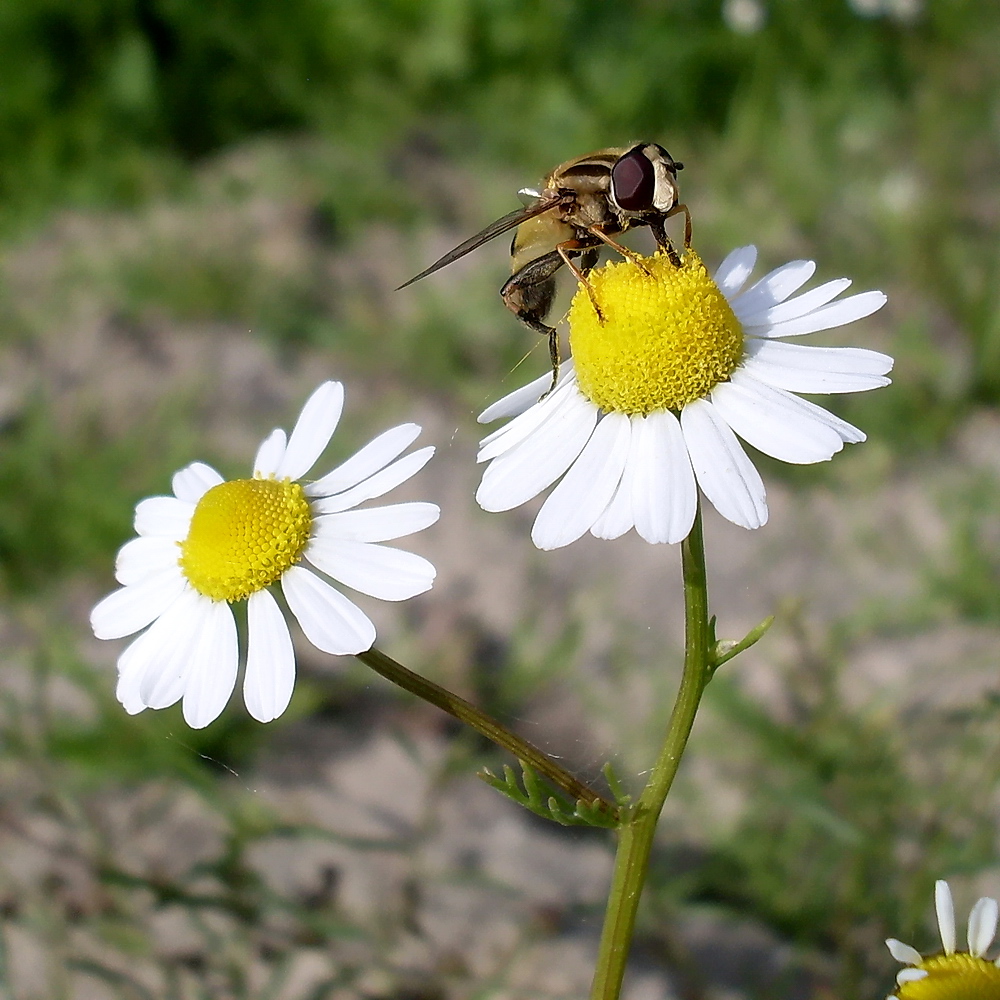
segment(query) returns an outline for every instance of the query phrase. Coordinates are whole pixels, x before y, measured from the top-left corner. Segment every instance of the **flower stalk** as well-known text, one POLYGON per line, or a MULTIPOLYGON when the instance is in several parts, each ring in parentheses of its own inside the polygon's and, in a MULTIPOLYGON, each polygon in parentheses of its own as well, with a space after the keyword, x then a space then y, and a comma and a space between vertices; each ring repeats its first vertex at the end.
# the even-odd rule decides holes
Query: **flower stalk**
POLYGON ((682 544, 682 560, 685 607, 685 652, 682 679, 671 715, 665 739, 647 784, 629 817, 619 829, 616 858, 590 1000, 617 1000, 621 989, 641 894, 647 875, 651 850, 659 817, 679 767, 704 690, 712 674, 713 662, 701 513, 699 504, 690 534, 682 544))
POLYGON ((510 753, 568 795, 575 802, 582 802, 613 819, 618 817, 618 809, 594 790, 571 774, 539 749, 466 700, 424 677, 412 671, 372 646, 368 651, 356 654, 359 660, 389 681, 446 712, 510 753))

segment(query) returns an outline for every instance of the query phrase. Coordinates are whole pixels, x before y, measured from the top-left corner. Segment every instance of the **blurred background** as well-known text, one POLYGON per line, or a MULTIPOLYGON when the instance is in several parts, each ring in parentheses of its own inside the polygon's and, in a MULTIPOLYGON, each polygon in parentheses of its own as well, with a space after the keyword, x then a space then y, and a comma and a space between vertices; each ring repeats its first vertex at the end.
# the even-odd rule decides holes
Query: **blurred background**
POLYGON ((401 607, 370 606, 385 651, 479 703, 593 781, 609 758, 634 790, 656 751, 679 674, 681 629, 678 551, 628 538, 539 554, 527 541, 533 509, 487 516, 474 507, 476 414, 492 399, 547 369, 546 347, 501 307, 505 239, 399 294, 392 290, 466 236, 518 205, 514 194, 564 160, 604 146, 656 140, 687 165, 680 178, 701 256, 714 265, 734 246, 757 243, 763 269, 800 256, 818 259, 817 282, 844 274, 890 294, 885 310, 822 341, 871 346, 897 357, 892 387, 832 403, 870 437, 823 467, 787 468, 761 458, 772 523, 751 534, 707 514, 710 583, 721 635, 737 637, 772 611, 775 629, 715 680, 661 828, 626 992, 630 1000, 848 1000, 886 995, 895 970, 882 941, 890 935, 933 949, 932 880, 952 878, 961 921, 979 893, 999 894, 1000 634, 1000 6, 988 0, 317 0, 0 0, 0 741, 0 996, 15 999, 169 998, 431 1000, 586 996, 613 849, 607 832, 547 827, 475 779, 476 768, 504 763, 496 752, 356 664, 300 647, 300 681, 290 711, 267 727, 250 721, 238 696, 206 731, 188 731, 176 709, 128 718, 113 697, 116 644, 92 640, 87 623, 140 497, 167 491, 171 472, 197 457, 240 477, 269 428, 290 425, 309 392, 325 377, 347 382, 347 413, 330 451, 331 464, 392 423, 417 419, 439 455, 409 493, 442 504, 442 522, 412 542, 440 568, 434 591, 401 607))

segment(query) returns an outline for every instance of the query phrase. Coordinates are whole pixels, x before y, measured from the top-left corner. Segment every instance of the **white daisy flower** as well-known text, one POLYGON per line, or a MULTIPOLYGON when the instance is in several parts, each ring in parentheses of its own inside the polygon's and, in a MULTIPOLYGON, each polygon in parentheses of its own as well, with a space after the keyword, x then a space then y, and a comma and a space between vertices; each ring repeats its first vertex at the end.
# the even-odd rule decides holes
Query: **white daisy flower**
POLYGON ((598 538, 616 538, 633 528, 650 543, 681 541, 691 532, 699 488, 723 516, 745 528, 758 528, 768 520, 764 484, 736 436, 772 457, 800 465, 828 460, 845 445, 866 440, 862 431, 794 393, 836 393, 862 391, 886 385, 893 359, 870 349, 809 347, 785 339, 841 326, 874 313, 887 299, 881 291, 868 291, 837 300, 851 280, 837 278, 790 299, 816 270, 812 261, 793 261, 771 272, 743 291, 756 259, 756 248, 748 245, 729 254, 712 280, 697 254, 689 250, 679 268, 664 254, 606 265, 588 276, 601 316, 584 287, 578 289, 569 313, 572 354, 554 391, 539 398, 550 380, 548 374, 491 405, 479 418, 482 423, 506 416, 515 418, 482 441, 478 461, 489 462, 476 497, 488 512, 518 507, 563 477, 541 507, 531 537, 542 550, 563 547, 589 531, 598 538))
POLYGON ((994 940, 998 921, 998 901, 989 897, 981 897, 970 912, 967 930, 968 951, 956 951, 956 928, 953 900, 948 882, 939 879, 935 887, 935 902, 943 952, 926 958, 912 947, 896 939, 887 939, 886 943, 894 959, 908 966, 897 974, 897 989, 886 1000, 998 1000, 1000 996, 1000 958, 992 962, 984 957, 994 940))
POLYGON ((307 401, 290 436, 276 428, 257 450, 252 479, 226 481, 210 466, 194 462, 173 476, 173 496, 148 498, 136 505, 135 538, 123 546, 116 559, 116 578, 123 586, 100 601, 90 616, 97 637, 114 640, 144 630, 119 656, 117 697, 130 714, 183 701, 183 717, 192 728, 204 728, 220 714, 235 688, 239 659, 236 621, 230 604, 247 601, 247 652, 243 693, 249 713, 262 723, 278 718, 289 704, 295 680, 295 661, 288 624, 269 586, 279 583, 285 602, 311 643, 331 654, 355 654, 371 648, 377 631, 365 613, 325 580, 325 576, 369 596, 392 601, 404 600, 431 588, 436 569, 421 556, 379 544, 426 528, 439 518, 439 508, 432 503, 414 502, 355 510, 363 502, 379 497, 415 475, 435 451, 430 446, 399 458, 421 432, 418 424, 404 424, 386 431, 328 474, 312 482, 301 481, 328 445, 342 413, 344 392, 341 382, 323 383, 307 401))

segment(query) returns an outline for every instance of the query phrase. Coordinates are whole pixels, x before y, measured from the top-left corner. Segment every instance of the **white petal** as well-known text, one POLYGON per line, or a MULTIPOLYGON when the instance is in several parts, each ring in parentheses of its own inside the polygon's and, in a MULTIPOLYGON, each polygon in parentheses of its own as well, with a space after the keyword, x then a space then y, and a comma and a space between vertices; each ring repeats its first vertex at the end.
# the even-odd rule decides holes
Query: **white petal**
POLYGON ((234 615, 227 602, 208 600, 199 632, 197 644, 191 649, 182 705, 183 718, 192 729, 204 728, 217 718, 230 698, 236 683, 239 658, 238 636, 234 615))
POLYGON ((305 404, 290 437, 283 457, 275 473, 277 478, 300 479, 310 470, 327 446, 339 422, 344 402, 344 389, 342 383, 334 381, 326 381, 314 391, 305 404))
POLYGON ((831 303, 800 317, 772 324, 759 330, 747 324, 748 332, 769 338, 779 338, 803 335, 842 326, 871 315, 883 306, 887 300, 886 295, 880 291, 870 291, 851 296, 843 300, 831 303))
POLYGON ((918 965, 922 962, 923 958, 921 954, 911 946, 894 938, 886 939, 886 944, 892 956, 895 960, 904 964, 913 966, 918 965))
POLYGON ((147 626, 165 612, 188 586, 178 566, 163 569, 137 583, 119 589, 106 596, 92 610, 90 620, 95 636, 101 639, 115 639, 130 635, 147 626))
POLYGON ((680 419, 682 431, 698 484, 709 500, 724 517, 736 524, 749 529, 761 527, 768 520, 764 486, 757 471, 741 447, 733 432, 707 400, 696 400, 683 408, 680 419))
POLYGON ((909 982, 914 982, 926 978, 928 974, 926 970, 913 968, 906 968, 898 972, 896 978, 897 983, 902 986, 909 982))
POLYGON ((649 543, 674 543, 682 541, 690 532, 696 512, 697 492, 693 470, 679 422, 676 416, 668 411, 659 411, 644 418, 640 432, 640 450, 635 456, 637 467, 633 482, 633 509, 637 533, 649 543))
POLYGON ((319 479, 305 487, 306 494, 313 497, 319 497, 341 492, 356 485, 382 469, 399 456, 420 435, 421 427, 413 422, 393 427, 379 435, 340 465, 319 479))
POLYGON ((742 384, 730 382, 718 384, 711 392, 710 398, 718 413, 740 437, 767 455, 794 464, 809 464, 828 460, 843 448, 843 440, 835 430, 795 405, 798 399, 790 394, 778 395, 779 391, 746 379, 742 384))
POLYGON ((284 456, 287 442, 287 437, 284 430, 279 428, 273 430, 264 440, 259 447, 255 457, 253 467, 254 475, 265 478, 275 474, 284 456))
POLYGON ((607 507, 620 483, 629 449, 632 425, 625 414, 613 413, 601 419, 589 440, 565 476, 545 501, 536 518, 531 533, 532 540, 539 549, 550 550, 567 545, 587 532, 607 507))
POLYGON ((288 604, 307 638, 319 649, 337 655, 353 654, 372 648, 376 635, 374 625, 358 607, 311 571, 300 566, 293 566, 284 573, 281 579, 281 587, 288 604))
POLYGON ((435 504, 423 502, 410 502, 317 516, 313 524, 314 537, 331 538, 364 542, 381 542, 406 536, 425 529, 436 522, 440 515, 440 508, 435 504))
POLYGON ((421 556, 392 547, 363 542, 320 537, 315 537, 309 541, 304 553, 305 558, 324 573, 357 591, 383 600, 394 601, 405 600, 431 588, 436 574, 434 566, 421 556))
POLYGON ((817 287, 783 302, 758 311, 750 312, 743 311, 738 317, 746 328, 755 335, 763 335, 756 328, 762 326, 769 326, 805 315, 829 302, 853 284, 850 278, 839 278, 827 282, 817 287))
POLYGON ((188 587, 159 618, 123 652, 119 660, 119 699, 132 711, 137 702, 146 707, 161 708, 177 702, 183 694, 191 647, 196 643, 201 620, 209 600, 188 587))
POLYGON ((295 677, 295 657, 288 626, 274 597, 265 589, 251 595, 247 602, 248 625, 248 648, 244 682, 244 698, 249 714, 258 721, 266 723, 280 716, 288 706, 293 692, 295 677))
POLYGON ((770 272, 739 296, 731 300, 731 305, 738 318, 753 314, 771 306, 782 302, 812 277, 816 268, 815 262, 806 260, 796 260, 788 263, 770 272))
POLYGON ((791 391, 821 394, 864 391, 889 384, 891 380, 883 376, 892 369, 893 359, 881 353, 864 349, 841 347, 823 348, 748 337, 744 345, 744 357, 740 366, 758 380, 774 387, 791 391))
POLYGON ((579 455, 590 438, 598 419, 598 409, 574 389, 535 432, 509 451, 494 459, 485 471, 476 495, 477 501, 485 510, 495 512, 512 509, 527 501, 549 486, 565 472, 579 455))
POLYGON ((833 429, 844 443, 860 443, 866 440, 865 433, 853 425, 820 406, 786 391, 766 385, 741 369, 737 369, 730 377, 731 382, 745 387, 756 393, 773 394, 795 408, 797 415, 802 415, 804 418, 819 422, 833 429))
POLYGON ((367 500, 379 497, 390 491, 409 479, 422 469, 434 454, 435 447, 429 446, 403 457, 357 485, 336 495, 322 497, 312 501, 311 506, 315 515, 340 512, 352 508, 367 500))
POLYGON ((734 250, 725 258, 718 268, 714 277, 715 282, 726 297, 731 300, 740 290, 753 270, 757 256, 757 250, 755 246, 749 245, 734 250))
MULTIPOLYGON (((482 412, 477 419, 479 423, 489 423, 498 419, 517 416, 538 402, 551 384, 551 371, 517 389, 493 403, 482 412)), ((572 361, 568 359, 560 365, 560 373, 557 388, 565 383, 573 371, 572 361)))
POLYGON ((145 578, 172 567, 176 569, 180 555, 178 543, 169 539, 155 536, 138 536, 122 546, 116 555, 115 576, 119 583, 126 586, 138 583, 145 578))
POLYGON ((935 884, 935 903, 940 934, 944 950, 948 954, 954 953, 956 945, 956 931, 953 899, 948 882, 939 879, 935 884))
POLYGON ((976 957, 982 957, 991 945, 996 934, 998 918, 998 901, 989 897, 981 897, 971 911, 968 923, 968 940, 969 952, 976 957))
POLYGON ((172 478, 172 487, 175 497, 190 504, 196 504, 207 491, 225 480, 213 467, 201 462, 195 462, 178 471, 172 478))
POLYGON ((173 497, 157 496, 144 499, 137 504, 134 519, 134 527, 137 534, 164 537, 179 541, 186 537, 194 510, 194 505, 173 497))
POLYGON ((546 421, 552 418, 566 406, 575 406, 580 395, 575 378, 564 382, 552 393, 542 399, 535 405, 482 439, 477 457, 477 463, 486 462, 508 451, 531 435, 534 431, 546 421))

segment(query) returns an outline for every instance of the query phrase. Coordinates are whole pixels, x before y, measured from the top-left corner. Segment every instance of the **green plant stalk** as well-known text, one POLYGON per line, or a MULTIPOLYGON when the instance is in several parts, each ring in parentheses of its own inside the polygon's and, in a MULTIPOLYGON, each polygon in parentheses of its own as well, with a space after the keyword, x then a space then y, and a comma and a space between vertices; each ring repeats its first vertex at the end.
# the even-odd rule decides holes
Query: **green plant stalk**
POLYGON ((412 671, 374 647, 368 651, 357 654, 357 658, 389 681, 441 709, 478 732, 497 745, 509 751, 520 761, 528 765, 570 796, 574 800, 596 806, 609 815, 618 818, 618 809, 597 792, 568 772, 538 748, 509 730, 496 720, 461 697, 412 671))
POLYGON ((681 761, 705 687, 711 675, 710 625, 700 502, 691 532, 682 545, 682 557, 685 609, 685 653, 682 679, 671 715, 665 740, 647 784, 627 821, 620 828, 615 864, 591 993, 591 1000, 618 1000, 634 931, 638 905, 647 874, 650 854, 659 817, 681 761))

